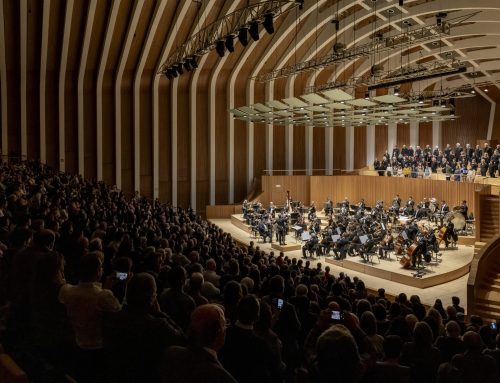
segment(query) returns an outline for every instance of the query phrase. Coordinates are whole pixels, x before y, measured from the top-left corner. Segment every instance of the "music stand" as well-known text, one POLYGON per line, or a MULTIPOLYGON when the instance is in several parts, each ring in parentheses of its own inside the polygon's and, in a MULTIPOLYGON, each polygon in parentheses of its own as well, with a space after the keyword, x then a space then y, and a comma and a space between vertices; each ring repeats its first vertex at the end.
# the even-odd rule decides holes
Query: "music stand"
POLYGON ((333 243, 337 243, 339 240, 341 236, 339 235, 332 235, 331 238, 333 243))
POLYGON ((311 239, 311 237, 310 233, 306 231, 301 234, 301 241, 307 241, 311 239))
POLYGON ((296 232, 295 238, 295 242, 297 243, 299 238, 298 237, 297 233, 298 231, 304 229, 301 226, 297 225, 293 226, 292 225, 292 229, 296 232))

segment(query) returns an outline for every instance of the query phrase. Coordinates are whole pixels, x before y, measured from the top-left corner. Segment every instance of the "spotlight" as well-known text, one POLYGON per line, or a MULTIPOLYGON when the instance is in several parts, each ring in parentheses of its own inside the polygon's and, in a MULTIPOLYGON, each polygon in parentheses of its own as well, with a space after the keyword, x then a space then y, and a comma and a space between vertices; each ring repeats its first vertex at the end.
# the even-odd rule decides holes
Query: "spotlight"
POLYGON ((341 42, 336 42, 333 47, 334 54, 335 53, 341 53, 346 49, 345 44, 344 44, 341 42))
POLYGON ((225 40, 225 46, 230 53, 234 52, 234 40, 232 35, 228 35, 225 40))
POLYGON ((338 31, 339 31, 340 23, 338 19, 334 19, 331 21, 335 26, 335 30, 338 31))
POLYGON ((299 10, 302 10, 303 9, 304 1, 305 0, 299 0, 297 1, 299 4, 299 10))
POLYGON ((192 70, 190 63, 190 60, 189 59, 185 61, 183 65, 185 70, 189 72, 190 71, 192 70))
POLYGON ((193 57, 189 59, 191 67, 194 69, 198 68, 198 65, 197 60, 195 56, 193 56, 193 57))
POLYGON ((249 33, 252 38, 254 41, 258 41, 260 37, 259 34, 259 29, 258 22, 256 21, 252 21, 250 24, 249 33))
POLYGON ((217 54, 218 52, 219 57, 224 57, 225 53, 225 45, 224 41, 220 40, 219 39, 216 43, 216 49, 215 47, 217 54))
POLYGON ((181 63, 179 63, 176 68, 178 73, 180 74, 178 75, 182 75, 184 73, 183 68, 183 64, 181 63))
POLYGON ((248 44, 248 29, 246 28, 242 28, 239 30, 238 37, 238 38, 240 42, 243 46, 247 46, 248 44))
POLYGON ((370 95, 369 92, 365 92, 365 100, 369 100, 370 99, 370 95))
POLYGON ((271 13, 267 13, 264 17, 263 25, 265 29, 269 34, 273 34, 274 32, 273 18, 273 14, 271 13))
POLYGON ((174 78, 178 77, 178 73, 176 67, 174 66, 170 68, 172 75, 174 78))
POLYGON ((399 0, 399 5, 401 8, 404 4, 404 0, 399 0))
POLYGON ((164 73, 169 80, 172 80, 173 78, 172 70, 170 68, 168 69, 164 72, 164 73))
POLYGON ((395 96, 399 96, 400 94, 399 87, 395 87, 394 90, 394 94, 395 96))

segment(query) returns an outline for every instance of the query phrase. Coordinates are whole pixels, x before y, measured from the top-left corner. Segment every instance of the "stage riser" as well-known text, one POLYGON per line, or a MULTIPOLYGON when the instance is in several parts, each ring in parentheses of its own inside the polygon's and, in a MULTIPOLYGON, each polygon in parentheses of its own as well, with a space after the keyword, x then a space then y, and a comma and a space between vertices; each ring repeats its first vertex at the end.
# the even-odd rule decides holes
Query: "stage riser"
MULTIPOLYGON (((362 263, 358 259, 354 260, 347 259, 340 261, 326 257, 325 259, 327 263, 345 268, 360 273, 369 275, 391 281, 418 288, 426 288, 442 284, 456 279, 468 273, 470 269, 470 264, 463 265, 463 266, 454 270, 436 275, 430 275, 432 272, 432 268, 436 268, 440 266, 434 265, 429 268, 431 272, 422 278, 413 277, 414 270, 406 269, 401 268, 400 273, 392 272, 384 269, 384 262, 390 262, 392 261, 381 260, 380 264, 374 258, 374 265, 362 263)), ((394 260, 391 262, 398 262, 394 260)))

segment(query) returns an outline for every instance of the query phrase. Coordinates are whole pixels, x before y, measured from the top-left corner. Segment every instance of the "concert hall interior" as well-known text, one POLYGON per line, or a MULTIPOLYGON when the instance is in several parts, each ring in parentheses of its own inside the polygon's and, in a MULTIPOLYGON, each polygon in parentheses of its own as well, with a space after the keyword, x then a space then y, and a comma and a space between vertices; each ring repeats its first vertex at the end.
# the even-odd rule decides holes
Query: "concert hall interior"
POLYGON ((405 355, 421 331, 432 330, 433 341, 426 355, 438 348, 451 376, 457 370, 462 381, 497 381, 500 371, 500 248, 500 38, 500 0, 1 0, 0 13, 0 382, 101 382, 200 382, 312 382, 329 380, 320 365, 321 340, 338 331, 355 343, 359 374, 337 365, 348 381, 382 381, 372 366, 386 361, 384 342, 400 335, 404 381, 437 381, 439 363, 427 376, 415 374, 415 355, 405 355), (452 333, 454 324, 460 327, 460 345, 472 347, 480 334, 482 356, 495 351, 498 373, 471 380, 457 355, 444 355, 437 340, 452 333), (358 334, 369 337, 380 353, 365 353, 358 334), (402 323, 408 337, 389 332, 402 323), (369 332, 373 315, 380 338, 369 332), (324 325, 323 315, 340 315, 324 325), (234 356, 242 354, 252 361, 246 364, 234 356), (257 346, 242 352, 241 343, 257 346))

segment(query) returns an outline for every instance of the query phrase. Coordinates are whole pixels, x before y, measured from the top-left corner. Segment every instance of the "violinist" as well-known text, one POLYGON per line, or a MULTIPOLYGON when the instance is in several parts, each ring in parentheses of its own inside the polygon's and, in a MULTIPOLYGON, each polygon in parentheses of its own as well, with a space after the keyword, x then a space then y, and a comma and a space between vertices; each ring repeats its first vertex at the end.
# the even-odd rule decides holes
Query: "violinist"
POLYGON ((450 243, 452 241, 456 243, 458 241, 458 237, 455 231, 454 226, 452 220, 449 220, 446 226, 446 231, 444 235, 445 247, 448 248, 450 243))

